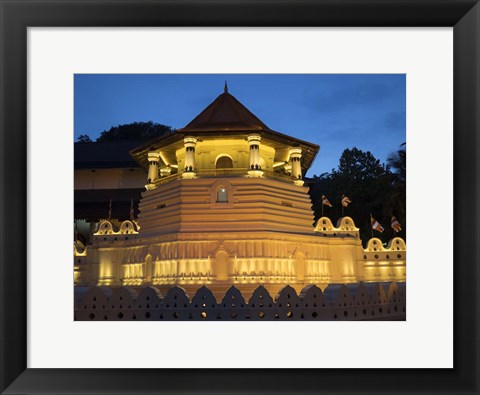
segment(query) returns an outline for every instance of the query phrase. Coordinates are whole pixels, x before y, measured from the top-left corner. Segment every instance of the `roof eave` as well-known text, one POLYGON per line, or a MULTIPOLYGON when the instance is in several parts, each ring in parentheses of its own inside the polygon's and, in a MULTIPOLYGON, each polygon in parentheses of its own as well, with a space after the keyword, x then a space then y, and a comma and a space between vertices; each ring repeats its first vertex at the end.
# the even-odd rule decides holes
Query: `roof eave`
MULTIPOLYGON (((182 139, 187 135, 194 134, 199 131, 187 131, 180 129, 175 132, 162 136, 156 138, 145 143, 129 152, 132 157, 139 165, 141 167, 148 171, 148 152, 154 150, 161 148, 178 141, 182 139)), ((320 149, 319 145, 302 140, 270 129, 266 130, 260 130, 255 132, 263 133, 270 138, 278 142, 286 141, 293 145, 299 146, 303 148, 304 152, 302 163, 302 172, 305 174, 310 167, 320 149)), ((222 133, 222 131, 210 131, 206 130, 201 133, 205 136, 214 136, 222 133)), ((241 133, 250 133, 255 131, 249 129, 244 130, 226 131, 223 132, 234 134, 241 133)))

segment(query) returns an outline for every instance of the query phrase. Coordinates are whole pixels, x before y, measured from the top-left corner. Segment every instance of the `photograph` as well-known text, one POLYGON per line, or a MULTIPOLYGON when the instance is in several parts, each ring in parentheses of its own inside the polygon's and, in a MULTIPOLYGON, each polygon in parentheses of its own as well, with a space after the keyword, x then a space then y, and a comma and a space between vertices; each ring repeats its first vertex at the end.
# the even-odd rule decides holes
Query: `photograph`
POLYGON ((406 321, 406 74, 76 74, 74 78, 74 250, 75 320, 154 320, 280 320, 328 321, 343 320, 406 321))

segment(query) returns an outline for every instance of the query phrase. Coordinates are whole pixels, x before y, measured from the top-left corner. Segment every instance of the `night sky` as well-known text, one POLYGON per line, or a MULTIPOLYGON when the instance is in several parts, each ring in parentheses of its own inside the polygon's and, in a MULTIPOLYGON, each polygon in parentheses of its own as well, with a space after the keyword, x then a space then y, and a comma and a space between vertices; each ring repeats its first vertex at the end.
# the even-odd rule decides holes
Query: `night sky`
POLYGON ((320 145, 320 151, 307 176, 318 175, 336 168, 341 154, 345 148, 356 147, 365 151, 370 150, 372 154, 383 162, 406 141, 406 77, 402 74, 353 75, 301 74, 246 74, 178 75, 172 74, 152 75, 142 74, 120 75, 75 75, 74 106, 74 124, 75 140, 81 134, 88 134, 93 141, 103 131, 120 124, 151 121, 179 128, 184 127, 223 91, 224 81, 228 82, 229 92, 272 129, 320 145))

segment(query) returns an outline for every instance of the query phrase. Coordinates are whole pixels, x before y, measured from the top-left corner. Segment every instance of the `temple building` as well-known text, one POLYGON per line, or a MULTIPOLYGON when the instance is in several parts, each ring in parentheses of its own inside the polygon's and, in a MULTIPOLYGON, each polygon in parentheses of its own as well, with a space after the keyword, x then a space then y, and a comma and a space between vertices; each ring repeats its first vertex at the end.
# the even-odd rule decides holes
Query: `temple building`
POLYGON ((137 209, 142 193, 145 189, 145 176, 144 171, 130 155, 130 150, 144 143, 140 141, 128 141, 126 142, 110 142, 78 143, 74 144, 74 231, 78 242, 83 244, 90 241, 93 233, 97 230, 99 222, 103 219, 109 219, 114 222, 122 221, 138 215, 137 209), (133 213, 130 212, 133 206, 133 213))
MULTIPOLYGON (((176 284, 192 294, 204 284, 219 298, 234 284, 245 296, 250 294, 261 284, 273 295, 288 284, 298 292, 312 283, 323 289, 331 283, 384 282, 404 282, 406 278, 406 245, 401 238, 396 237, 386 246, 378 239, 372 238, 364 249, 353 219, 349 217, 340 218, 335 224, 327 217, 320 217, 315 224, 311 200, 303 178, 320 150, 320 146, 272 130, 233 96, 225 85, 224 91, 184 128, 131 148, 126 169, 105 172, 108 176, 101 184, 123 197, 124 207, 128 206, 128 193, 135 194, 139 212, 130 212, 130 219, 115 220, 105 211, 105 219, 85 219, 93 234, 89 241, 74 244, 74 264, 75 284, 79 286, 93 286, 97 285, 143 287, 151 284, 164 293, 176 284), (121 189, 132 189, 122 196, 121 189), (117 181, 128 177, 129 183, 117 181), (144 187, 138 186, 140 176, 144 187)), ((92 175, 89 167, 90 174, 75 176, 75 186, 87 185, 80 194, 86 201, 89 195, 107 194, 112 192, 93 192, 90 186, 92 175)), ((88 205, 87 201, 83 209, 88 218, 88 205)))

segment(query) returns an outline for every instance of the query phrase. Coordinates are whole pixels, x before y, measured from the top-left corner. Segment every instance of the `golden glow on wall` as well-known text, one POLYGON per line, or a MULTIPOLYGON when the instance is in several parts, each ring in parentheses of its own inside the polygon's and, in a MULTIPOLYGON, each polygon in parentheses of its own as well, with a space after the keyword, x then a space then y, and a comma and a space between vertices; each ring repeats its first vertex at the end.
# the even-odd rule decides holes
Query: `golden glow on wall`
POLYGON ((122 285, 139 286, 149 284, 159 285, 178 284, 182 285, 223 284, 249 285, 262 284, 316 284, 345 283, 361 281, 405 281, 405 251, 395 249, 393 255, 384 247, 385 252, 375 251, 370 248, 362 249, 360 240, 352 238, 288 235, 279 240, 263 237, 245 238, 246 234, 234 233, 227 238, 221 234, 215 234, 202 240, 197 239, 162 241, 153 244, 113 246, 111 241, 104 241, 100 236, 95 246, 100 249, 99 258, 99 285, 122 285), (397 257, 403 253, 403 260, 397 257), (221 245, 217 242, 223 238, 221 245))
POLYGON ((80 285, 143 286, 149 284, 167 286, 177 284, 189 286, 210 284, 212 289, 235 284, 241 290, 250 290, 261 284, 281 287, 288 284, 301 289, 308 284, 351 283, 361 281, 405 281, 406 246, 403 239, 396 237, 385 247, 379 239, 371 239, 364 250, 353 218, 341 217, 335 225, 328 217, 322 217, 313 225, 312 202, 302 178, 319 147, 269 130, 254 129, 250 130, 202 130, 198 135, 179 131, 162 140, 156 139, 131 153, 146 171, 147 190, 142 193, 138 223, 124 220, 121 224, 107 218, 100 223, 86 252, 75 251, 75 255, 85 257, 75 278, 80 285))

